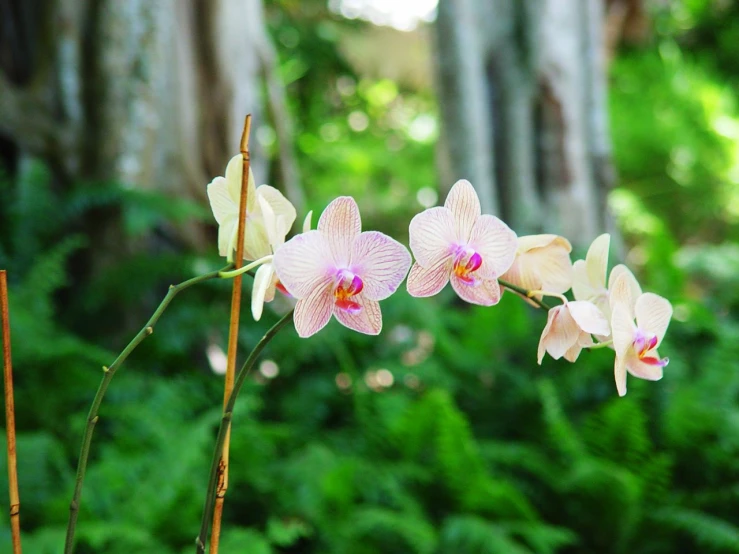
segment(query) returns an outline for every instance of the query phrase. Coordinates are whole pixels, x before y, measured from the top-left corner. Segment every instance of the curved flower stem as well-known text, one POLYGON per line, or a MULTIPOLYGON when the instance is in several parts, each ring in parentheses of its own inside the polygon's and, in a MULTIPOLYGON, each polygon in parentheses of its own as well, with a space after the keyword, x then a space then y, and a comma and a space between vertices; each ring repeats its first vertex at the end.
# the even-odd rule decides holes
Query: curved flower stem
POLYGON ((499 284, 506 288, 519 294, 530 300, 536 304, 540 307, 548 311, 552 308, 546 303, 532 295, 532 291, 530 291, 508 282, 501 279, 498 279, 499 284))
POLYGON ((207 492, 199 534, 196 539, 196 554, 204 554, 206 546, 209 523, 211 521, 219 478, 222 474, 222 451, 229 430, 235 403, 239 393, 248 375, 262 351, 282 328, 293 319, 293 309, 267 331, 254 348, 237 374, 232 391, 225 406, 217 437, 210 470, 207 492))
POLYGON ((86 471, 90 448, 95 426, 99 419, 98 412, 108 387, 115 373, 127 358, 144 339, 153 333, 155 325, 174 297, 180 292, 192 286, 208 280, 218 278, 221 271, 231 269, 231 264, 219 270, 195 277, 176 285, 171 285, 166 295, 152 316, 109 367, 103 366, 103 377, 89 411, 79 457, 74 491, 70 507, 70 513, 67 530, 64 553, 71 554, 73 550, 74 537, 80 506, 81 493, 86 471))
POLYGON ((256 260, 245 266, 229 271, 224 271, 220 272, 219 277, 224 279, 237 277, 265 263, 269 262, 273 259, 273 255, 268 255, 256 260))
POLYGON ((611 346, 613 344, 613 340, 608 340, 606 341, 597 343, 591 346, 587 347, 590 350, 604 348, 611 346))

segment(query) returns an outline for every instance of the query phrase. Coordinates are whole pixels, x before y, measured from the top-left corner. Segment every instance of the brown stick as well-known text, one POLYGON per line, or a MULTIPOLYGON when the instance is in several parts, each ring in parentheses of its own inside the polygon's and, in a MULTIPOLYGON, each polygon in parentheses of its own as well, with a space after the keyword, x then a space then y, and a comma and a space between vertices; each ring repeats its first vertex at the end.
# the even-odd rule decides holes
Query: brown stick
POLYGON ((13 550, 13 554, 21 554, 20 517, 20 506, 18 485, 14 404, 9 316, 7 280, 7 270, 0 270, 0 308, 2 323, 2 334, 4 369, 4 380, 8 465, 10 508, 10 518, 13 550))
MULTIPOLYGON (((241 300, 242 282, 242 275, 235 276, 233 282, 226 371, 224 385, 224 409, 233 389, 236 361, 241 300)), ((242 156, 242 178, 239 211, 238 232, 234 266, 237 270, 242 266, 249 172, 250 166, 249 139, 251 123, 251 113, 245 119, 240 148, 242 156)), ((218 554, 223 507, 228 486, 228 463, 230 439, 230 426, 227 431, 221 460, 219 464, 218 485, 212 523, 210 554, 218 554)))

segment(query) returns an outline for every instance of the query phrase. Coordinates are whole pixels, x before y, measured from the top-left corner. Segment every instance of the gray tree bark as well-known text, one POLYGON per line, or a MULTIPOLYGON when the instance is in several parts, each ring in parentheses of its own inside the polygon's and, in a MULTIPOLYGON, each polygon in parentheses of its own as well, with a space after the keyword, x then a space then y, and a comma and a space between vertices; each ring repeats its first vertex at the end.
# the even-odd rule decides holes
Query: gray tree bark
MULTIPOLYGON (((252 113, 257 127, 268 121, 265 103, 269 104, 280 147, 281 186, 301 208, 303 197, 292 147, 290 120, 279 83, 275 76, 276 54, 265 29, 262 0, 35 0, 0 5, 4 25, 10 29, 31 29, 25 40, 2 39, 0 65, 0 131, 20 148, 21 152, 43 159, 63 182, 117 182, 127 186, 146 187, 174 195, 205 200, 205 186, 215 175, 222 175, 229 158, 237 152, 245 113, 252 113), (261 90, 263 75, 268 75, 269 95, 263 100, 261 90), (30 68, 20 79, 12 64, 30 68)), ((262 182, 266 181, 266 164, 257 140, 251 140, 253 165, 262 182)), ((194 227, 184 230, 191 242, 202 242, 202 232, 194 227)))
POLYGON ((604 0, 469 0, 465 2, 441 0, 436 28, 436 40, 440 58, 438 83, 444 128, 454 177, 469 177, 482 198, 491 198, 489 204, 521 234, 546 231, 564 234, 576 244, 585 245, 607 227, 605 197, 614 180, 611 158, 606 99, 606 76, 604 0))

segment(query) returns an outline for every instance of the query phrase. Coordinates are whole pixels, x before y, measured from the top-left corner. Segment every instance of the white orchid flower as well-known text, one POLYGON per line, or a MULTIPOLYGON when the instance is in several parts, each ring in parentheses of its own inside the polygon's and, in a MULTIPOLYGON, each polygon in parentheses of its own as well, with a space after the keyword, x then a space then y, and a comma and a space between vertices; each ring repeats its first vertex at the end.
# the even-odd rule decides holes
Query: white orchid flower
MULTIPOLYGON (((288 231, 296 217, 295 207, 276 189, 267 185, 256 187, 253 175, 250 169, 248 177, 246 207, 246 219, 244 231, 244 260, 255 260, 273 253, 264 220, 264 205, 269 206, 275 218, 283 218, 288 231)), ((217 177, 207 186, 207 192, 213 213, 219 225, 218 243, 220 255, 225 256, 231 261, 237 242, 239 205, 243 167, 242 155, 238 154, 229 161, 224 177, 217 177)))

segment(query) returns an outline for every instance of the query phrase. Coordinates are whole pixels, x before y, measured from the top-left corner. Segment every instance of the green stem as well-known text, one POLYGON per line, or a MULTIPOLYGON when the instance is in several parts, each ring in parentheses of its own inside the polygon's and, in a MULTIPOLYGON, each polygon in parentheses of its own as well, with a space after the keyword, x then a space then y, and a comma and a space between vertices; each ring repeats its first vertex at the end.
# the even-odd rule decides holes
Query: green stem
POLYGON ((79 456, 74 492, 70 506, 70 513, 67 530, 64 553, 69 554, 73 552, 74 537, 80 506, 81 494, 87 466, 91 443, 95 426, 99 418, 98 413, 105 394, 112 379, 116 372, 127 358, 144 339, 153 333, 155 325, 174 297, 180 292, 196 284, 212 279, 218 278, 221 271, 232 269, 231 264, 222 269, 192 278, 177 285, 171 285, 167 294, 154 313, 147 322, 109 367, 103 367, 104 374, 90 408, 79 456))
POLYGON ((530 300, 539 306, 547 311, 551 309, 551 306, 539 299, 534 296, 530 296, 530 291, 508 282, 500 279, 498 279, 499 284, 521 295, 530 300))
POLYGON ((273 259, 273 255, 268 255, 240 268, 229 271, 221 271, 219 275, 223 279, 232 278, 241 275, 248 272, 258 266, 271 261, 273 259))
POLYGON ((201 554, 205 553, 209 525, 211 521, 218 481, 218 476, 224 443, 231 422, 233 409, 239 393, 248 375, 262 351, 281 329, 292 320, 293 314, 292 310, 269 329, 251 352, 236 376, 233 389, 224 409, 217 437, 210 470, 207 493, 199 535, 196 539, 196 553, 201 554))

